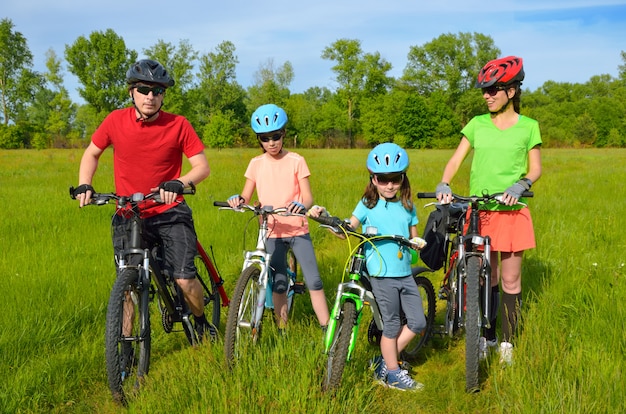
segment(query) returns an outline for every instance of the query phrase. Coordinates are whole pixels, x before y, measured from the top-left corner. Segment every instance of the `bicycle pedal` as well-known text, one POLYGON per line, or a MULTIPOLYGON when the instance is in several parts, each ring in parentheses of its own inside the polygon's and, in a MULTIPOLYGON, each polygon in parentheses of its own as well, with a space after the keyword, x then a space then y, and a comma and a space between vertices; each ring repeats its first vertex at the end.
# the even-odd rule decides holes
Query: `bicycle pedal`
POLYGON ((296 282, 292 287, 293 292, 296 294, 301 294, 305 292, 306 290, 306 288, 303 282, 296 282))

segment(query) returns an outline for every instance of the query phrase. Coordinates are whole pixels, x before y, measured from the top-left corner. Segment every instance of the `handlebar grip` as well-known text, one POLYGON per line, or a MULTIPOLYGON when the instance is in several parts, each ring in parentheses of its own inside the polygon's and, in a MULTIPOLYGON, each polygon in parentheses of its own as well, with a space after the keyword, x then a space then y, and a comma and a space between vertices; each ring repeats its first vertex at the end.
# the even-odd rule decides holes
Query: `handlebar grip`
POLYGON ((534 192, 530 191, 526 191, 522 193, 522 197, 525 197, 530 198, 534 196, 534 192))
POLYGON ((418 192, 416 197, 421 199, 424 198, 436 198, 436 193, 434 192, 418 192))
POLYGON ((214 206, 219 207, 230 207, 229 203, 228 202, 220 201, 214 201, 213 204, 214 206))
POLYGON ((314 217, 309 215, 310 218, 314 220, 323 225, 331 226, 332 227, 337 227, 339 226, 343 223, 342 220, 336 217, 332 216, 324 216, 314 217))

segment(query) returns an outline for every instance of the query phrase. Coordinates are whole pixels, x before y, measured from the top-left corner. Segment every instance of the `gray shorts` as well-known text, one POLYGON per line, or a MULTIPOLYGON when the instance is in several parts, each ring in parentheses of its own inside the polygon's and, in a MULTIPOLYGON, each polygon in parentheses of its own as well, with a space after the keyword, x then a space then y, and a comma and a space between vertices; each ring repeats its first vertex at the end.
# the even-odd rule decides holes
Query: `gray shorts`
MULTIPOLYGON (((196 268, 193 260, 197 254, 196 237, 191 210, 187 204, 182 203, 158 215, 147 218, 143 221, 144 226, 142 232, 143 248, 151 248, 159 244, 163 248, 164 262, 163 271, 177 279, 192 279, 196 277, 196 268)), ((116 261, 128 245, 130 220, 115 214, 112 221, 113 245, 116 261)))
POLYGON ((268 238, 266 245, 266 250, 272 254, 270 265, 274 274, 273 292, 278 293, 285 293, 288 287, 288 280, 286 264, 286 256, 288 248, 292 249, 302 271, 307 288, 311 291, 318 291, 323 289, 323 285, 318 268, 310 234, 305 235, 285 238, 268 238))
POLYGON ((406 324, 411 331, 418 334, 426 327, 426 322, 423 310, 422 300, 418 290, 416 282, 412 276, 404 277, 370 277, 369 280, 380 311, 383 322, 383 335, 388 338, 397 338, 402 330, 401 309, 404 313, 407 320, 406 324))

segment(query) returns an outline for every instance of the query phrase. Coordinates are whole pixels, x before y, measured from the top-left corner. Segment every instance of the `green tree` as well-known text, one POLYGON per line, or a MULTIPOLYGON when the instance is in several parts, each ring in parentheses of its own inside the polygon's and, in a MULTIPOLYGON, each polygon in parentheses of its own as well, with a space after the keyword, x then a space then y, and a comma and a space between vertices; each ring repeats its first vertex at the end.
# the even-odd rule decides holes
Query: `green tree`
POLYGON ((477 33, 462 33, 456 34, 446 33, 421 46, 411 46, 407 58, 408 62, 403 72, 402 82, 409 85, 422 94, 428 95, 436 91, 446 93, 452 105, 464 93, 474 87, 477 74, 484 64, 490 60, 497 58, 500 52, 491 37, 477 33))
POLYGON ((391 64, 380 58, 379 53, 369 54, 363 54, 360 41, 352 39, 339 39, 323 50, 321 57, 327 60, 336 61, 335 65, 331 68, 336 75, 336 80, 339 85, 337 95, 346 108, 347 130, 350 148, 354 146, 354 135, 358 130, 357 120, 360 100, 367 94, 379 95, 386 92, 393 82, 386 74, 392 68, 391 64))
POLYGON ((100 119, 110 112, 123 106, 129 99, 126 81, 126 73, 129 68, 137 59, 137 52, 126 47, 124 40, 111 29, 108 29, 104 32, 93 31, 88 38, 81 36, 71 45, 66 45, 65 52, 65 57, 69 65, 68 70, 76 76, 82 85, 78 90, 80 96, 90 105, 94 107, 100 119))
POLYGON ((244 88, 236 82, 236 66, 239 60, 235 54, 235 45, 231 42, 226 41, 219 44, 214 51, 200 57, 199 73, 197 75, 199 82, 198 95, 195 100, 197 113, 204 119, 204 124, 219 120, 220 122, 227 120, 233 130, 231 132, 237 134, 237 130, 247 125, 245 100, 246 94, 244 88))
POLYGON ((258 70, 254 73, 255 82, 248 90, 248 99, 249 97, 248 110, 251 114, 258 106, 269 103, 273 103, 282 107, 284 107, 290 95, 289 86, 293 80, 294 73, 292 64, 288 61, 279 67, 276 67, 272 58, 268 58, 265 62, 260 64, 258 70))
POLYGON ((235 142, 235 138, 236 122, 233 122, 228 113, 225 114, 220 111, 211 113, 209 121, 203 128, 203 140, 208 147, 220 149, 230 147, 232 147, 235 142))
POLYGON ((46 84, 38 91, 31 109, 30 121, 36 124, 37 132, 32 141, 32 146, 39 149, 46 148, 53 146, 56 140, 57 145, 65 146, 64 142, 71 131, 72 123, 76 113, 76 105, 72 103, 67 90, 63 85, 63 79, 61 66, 61 62, 53 50, 49 49, 46 53, 46 62, 47 72, 43 74, 46 84))
POLYGON ((148 58, 157 61, 163 65, 175 82, 174 86, 168 88, 164 100, 164 104, 169 112, 187 115, 191 113, 193 105, 193 101, 190 97, 190 93, 195 89, 193 68, 199 53, 195 51, 188 40, 180 40, 178 47, 159 39, 156 44, 149 48, 142 50, 148 58))
POLYGON ((0 115, 5 126, 11 121, 16 122, 27 118, 24 114, 25 109, 32 100, 37 87, 41 82, 40 77, 30 69, 33 64, 33 57, 28 47, 27 42, 22 33, 13 30, 14 26, 11 20, 5 18, 0 21, 0 102, 2 107, 0 115))

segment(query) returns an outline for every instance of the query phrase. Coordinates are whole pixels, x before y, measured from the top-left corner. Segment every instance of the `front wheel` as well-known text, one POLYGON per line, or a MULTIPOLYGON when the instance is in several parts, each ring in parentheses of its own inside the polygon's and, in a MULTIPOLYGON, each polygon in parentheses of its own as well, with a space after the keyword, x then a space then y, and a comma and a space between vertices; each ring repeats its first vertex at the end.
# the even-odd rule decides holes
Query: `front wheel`
POLYGON ((256 310, 260 299, 261 291, 259 283, 260 271, 258 267, 253 265, 245 269, 241 274, 237 282, 230 305, 225 330, 225 355, 227 364, 231 369, 241 352, 244 345, 257 342, 261 334, 261 324, 262 318, 257 317, 256 310))
POLYGON ((418 352, 427 342, 429 340, 433 330, 436 308, 436 299, 433 285, 429 279, 423 276, 415 276, 414 278, 420 294, 425 318, 426 322, 426 326, 422 332, 416 335, 414 339, 406 346, 403 352, 408 358, 414 358, 417 356, 418 352))
POLYGON ((354 302, 348 300, 343 303, 340 316, 332 329, 329 325, 329 330, 328 334, 333 336, 327 354, 327 361, 322 386, 323 391, 329 391, 335 389, 340 385, 342 376, 348 357, 353 329, 356 323, 357 314, 354 302))
POLYGON ((479 363, 479 342, 481 326, 480 292, 480 258, 476 256, 470 256, 467 258, 466 297, 466 311, 465 320, 466 342, 466 392, 473 392, 478 390, 479 381, 478 377, 479 363))
POLYGON ((139 278, 139 270, 128 268, 121 271, 113 286, 108 304, 106 320, 105 347, 108 382, 114 401, 126 406, 128 394, 137 390, 148 372, 151 346, 149 310, 149 285, 147 281, 141 282, 139 278))

